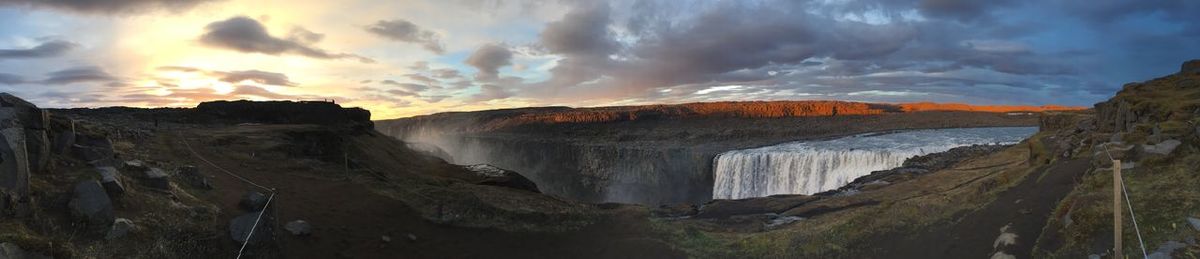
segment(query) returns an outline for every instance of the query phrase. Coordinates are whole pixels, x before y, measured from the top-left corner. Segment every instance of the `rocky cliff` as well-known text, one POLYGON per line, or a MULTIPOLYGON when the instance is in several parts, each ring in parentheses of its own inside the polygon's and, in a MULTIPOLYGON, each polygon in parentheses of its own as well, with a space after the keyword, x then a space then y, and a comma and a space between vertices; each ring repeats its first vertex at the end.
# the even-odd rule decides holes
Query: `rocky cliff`
MULTIPOLYGON (((378 131, 406 141, 437 146, 457 164, 489 163, 526 174, 547 193, 590 202, 621 202, 647 204, 700 203, 711 199, 713 179, 712 160, 720 152, 798 140, 824 138, 860 133, 908 129, 996 126, 1031 126, 1037 123, 1036 114, 963 111, 966 106, 922 104, 906 108, 922 110, 905 112, 906 106, 844 102, 817 101, 813 102, 739 102, 587 108, 550 107, 447 113, 376 122, 378 131)), ((992 107, 990 111, 1036 111, 1073 108, 1045 107, 992 107)))

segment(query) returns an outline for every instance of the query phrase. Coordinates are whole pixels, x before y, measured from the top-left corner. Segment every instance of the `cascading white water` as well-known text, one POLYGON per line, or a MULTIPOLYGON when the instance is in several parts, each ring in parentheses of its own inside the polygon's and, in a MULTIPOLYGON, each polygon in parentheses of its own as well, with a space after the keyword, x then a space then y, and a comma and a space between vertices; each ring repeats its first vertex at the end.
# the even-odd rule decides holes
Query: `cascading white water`
POLYGON ((983 144, 1013 144, 1036 133, 1037 127, 999 127, 995 128, 967 128, 920 130, 886 134, 867 134, 822 141, 794 142, 765 147, 724 152, 716 156, 713 167, 715 176, 713 194, 713 199, 737 199, 784 194, 811 194, 838 188, 870 172, 900 167, 906 159, 915 156, 946 151, 955 147, 983 144))

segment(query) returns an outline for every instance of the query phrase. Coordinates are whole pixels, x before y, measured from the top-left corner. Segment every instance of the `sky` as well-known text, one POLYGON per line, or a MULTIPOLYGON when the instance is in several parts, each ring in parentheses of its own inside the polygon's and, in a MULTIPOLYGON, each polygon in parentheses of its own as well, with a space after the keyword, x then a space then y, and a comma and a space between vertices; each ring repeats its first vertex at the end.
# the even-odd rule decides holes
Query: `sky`
POLYGON ((961 102, 979 104, 1089 106, 1112 96, 1123 84, 1175 73, 1183 61, 1200 58, 1200 1, 1180 0, 978 0, 761 0, 727 1, 655 0, 575 1, 563 0, 374 0, 346 1, 300 0, 0 0, 0 91, 12 93, 44 107, 189 107, 208 100, 328 100, 372 110, 375 120, 434 113, 532 106, 596 106, 725 101, 824 99, 875 102, 961 102))

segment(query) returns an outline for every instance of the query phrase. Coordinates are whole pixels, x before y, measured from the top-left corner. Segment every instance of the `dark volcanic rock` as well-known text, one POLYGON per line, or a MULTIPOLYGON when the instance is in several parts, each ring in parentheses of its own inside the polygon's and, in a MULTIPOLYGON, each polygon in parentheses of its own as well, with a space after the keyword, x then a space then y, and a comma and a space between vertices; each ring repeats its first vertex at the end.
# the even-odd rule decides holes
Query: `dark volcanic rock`
POLYGON ((373 124, 370 119, 371 115, 369 111, 359 108, 344 108, 332 102, 304 101, 300 102, 282 101, 257 102, 249 101, 216 101, 202 103, 196 107, 196 111, 202 114, 208 115, 220 121, 236 123, 302 124, 335 125, 351 125, 371 128, 373 124))
POLYGON ((261 193, 252 191, 245 194, 239 203, 240 208, 249 212, 257 212, 263 210, 267 204, 268 200, 268 197, 261 193))
POLYGON ((1181 70, 1180 73, 1200 74, 1200 59, 1196 59, 1198 60, 1192 60, 1184 62, 1181 66, 1181 70))
POLYGON ((235 218, 230 221, 229 229, 231 238, 239 244, 246 244, 249 246, 258 246, 274 240, 273 231, 273 217, 267 213, 262 214, 260 219, 260 213, 255 212, 244 214, 235 218))
POLYGON ((1010 147, 1012 145, 971 145, 973 146, 958 147, 942 152, 913 157, 906 160, 901 167, 873 172, 868 175, 857 178, 849 184, 838 189, 815 194, 817 196, 829 196, 851 190, 857 190, 868 189, 910 179, 916 176, 927 173, 945 169, 967 159, 988 154, 1010 147))
POLYGON ((819 199, 817 196, 801 195, 776 195, 774 196, 736 200, 714 200, 700 207, 697 218, 723 218, 738 215, 760 214, 771 213, 781 213, 819 199))
POLYGON ((112 141, 106 137, 100 136, 93 136, 77 134, 75 144, 73 147, 75 157, 91 164, 112 166, 115 165, 114 160, 115 156, 112 141))
POLYGON ((518 173, 490 165, 484 164, 477 164, 463 167, 485 178, 476 184, 499 186, 523 190, 540 193, 536 184, 518 173))
POLYGON ((193 187, 207 190, 211 190, 214 188, 209 178, 200 172, 199 168, 190 165, 188 166, 183 166, 178 169, 179 174, 182 179, 187 183, 193 187))
POLYGON ((147 187, 149 187, 161 190, 171 190, 169 175, 161 169, 157 168, 151 168, 145 171, 143 182, 147 187))
POLYGON ((119 172, 116 168, 108 166, 104 166, 95 168, 101 177, 101 183, 108 195, 113 198, 122 197, 126 190, 119 178, 119 172))
POLYGON ((105 190, 99 182, 93 181, 86 181, 78 183, 74 189, 73 198, 69 204, 72 215, 96 229, 108 229, 115 219, 113 206, 105 190))

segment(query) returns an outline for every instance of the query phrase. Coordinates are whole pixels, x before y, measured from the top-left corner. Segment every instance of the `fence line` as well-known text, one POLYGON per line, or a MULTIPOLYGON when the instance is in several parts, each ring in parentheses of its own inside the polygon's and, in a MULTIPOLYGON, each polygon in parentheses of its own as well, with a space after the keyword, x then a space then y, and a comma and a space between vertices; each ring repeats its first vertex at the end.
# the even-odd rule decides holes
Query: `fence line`
MULTIPOLYGON (((1139 227, 1137 223, 1136 216, 1132 207, 1132 202, 1129 198, 1128 192, 1123 183, 1125 179, 1121 178, 1114 178, 1115 181, 1119 181, 1122 183, 1114 182, 1114 188, 1118 185, 1120 185, 1121 191, 1124 195, 1124 199, 1130 213, 1132 223, 1133 223, 1137 237, 1139 242, 1139 246, 1143 255, 1143 258, 1148 258, 1146 251, 1144 242, 1140 233, 1139 227)), ((1111 153, 1108 148, 1108 143, 1104 143, 1102 146, 1110 161, 1114 161, 1114 176, 1118 175, 1117 170, 1121 170, 1120 165, 1111 155, 1111 153)), ((1120 208, 1113 208, 1115 213, 1120 208)), ((1120 197, 1115 197, 1116 199, 1120 199, 1120 197)), ((1124 256, 1122 255, 1114 255, 1117 256, 1124 256)), ((1120 226, 1113 226, 1116 228, 1120 226)))
POLYGON ((207 164, 233 177, 246 183, 270 192, 270 196, 259 213, 250 231, 238 252, 237 259, 240 259, 243 255, 245 249, 250 242, 250 239, 253 235, 258 225, 261 221, 263 215, 267 210, 276 195, 276 189, 267 187, 256 183, 235 173, 225 169, 206 159, 192 148, 186 138, 182 136, 179 136, 185 146, 191 154, 207 164))

